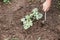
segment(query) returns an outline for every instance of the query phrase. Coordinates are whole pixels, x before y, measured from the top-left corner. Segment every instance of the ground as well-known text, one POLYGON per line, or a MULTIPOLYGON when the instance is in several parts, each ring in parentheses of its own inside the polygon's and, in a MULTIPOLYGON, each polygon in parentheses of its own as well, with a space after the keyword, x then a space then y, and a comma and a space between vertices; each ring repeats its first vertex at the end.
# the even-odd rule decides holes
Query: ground
POLYGON ((52 5, 50 10, 49 11, 48 13, 47 11, 47 19, 46 24, 42 25, 41 22, 41 20, 34 22, 34 25, 30 28, 28 30, 24 30, 22 24, 21 26, 21 22, 20 19, 24 17, 26 15, 30 13, 32 9, 37 7, 38 9, 39 7, 39 12, 43 13, 44 15, 44 12, 42 10, 42 5, 41 7, 42 2, 41 4, 39 0, 34 1, 36 0, 31 1, 27 0, 12 0, 11 3, 7 4, 5 4, 0 1, 0 40, 12 40, 12 38, 17 38, 17 40, 39 40, 37 39, 41 38, 41 40, 60 40, 60 10, 56 8, 55 7, 55 1, 52 2, 52 5))

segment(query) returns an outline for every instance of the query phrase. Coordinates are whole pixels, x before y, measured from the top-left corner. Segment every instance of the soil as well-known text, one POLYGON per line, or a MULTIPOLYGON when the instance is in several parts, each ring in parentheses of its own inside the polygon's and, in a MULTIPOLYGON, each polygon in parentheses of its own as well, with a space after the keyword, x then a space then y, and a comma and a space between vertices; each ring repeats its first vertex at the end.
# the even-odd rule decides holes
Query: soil
POLYGON ((24 30, 22 24, 21 26, 21 22, 20 19, 24 17, 26 15, 30 13, 32 9, 37 7, 38 9, 39 7, 39 12, 43 13, 44 15, 44 13, 41 8, 42 8, 41 4, 43 3, 38 0, 34 1, 36 0, 31 1, 27 0, 11 0, 11 3, 7 4, 5 4, 0 1, 0 40, 11 40, 13 38, 18 38, 18 40, 39 40, 37 39, 41 38, 41 40, 60 40, 60 10, 54 7, 55 5, 55 1, 52 2, 52 5, 50 10, 49 11, 48 13, 47 11, 47 20, 45 24, 43 25, 41 24, 41 20, 34 22, 34 25, 30 28, 28 30, 24 30))

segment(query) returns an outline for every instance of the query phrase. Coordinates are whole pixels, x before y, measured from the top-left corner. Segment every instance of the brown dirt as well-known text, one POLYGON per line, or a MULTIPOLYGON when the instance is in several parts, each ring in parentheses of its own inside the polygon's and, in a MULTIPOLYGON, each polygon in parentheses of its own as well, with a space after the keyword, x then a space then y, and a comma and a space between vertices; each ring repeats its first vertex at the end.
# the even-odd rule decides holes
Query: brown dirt
POLYGON ((24 30, 21 24, 20 19, 24 17, 26 15, 30 13, 32 9, 36 7, 39 8, 40 11, 38 11, 44 13, 41 9, 41 5, 39 4, 41 4, 38 0, 36 1, 32 0, 34 1, 30 2, 27 0, 12 0, 10 4, 7 4, 7 5, 1 2, 0 3, 0 40, 10 39, 14 37, 20 38, 18 39, 21 40, 38 40, 39 37, 41 37, 41 40, 60 40, 60 10, 59 10, 54 7, 53 8, 54 4, 54 1, 52 6, 51 9, 50 8, 49 12, 47 12, 47 20, 46 24, 42 26, 40 22, 40 20, 35 22, 33 26, 27 30, 24 30))

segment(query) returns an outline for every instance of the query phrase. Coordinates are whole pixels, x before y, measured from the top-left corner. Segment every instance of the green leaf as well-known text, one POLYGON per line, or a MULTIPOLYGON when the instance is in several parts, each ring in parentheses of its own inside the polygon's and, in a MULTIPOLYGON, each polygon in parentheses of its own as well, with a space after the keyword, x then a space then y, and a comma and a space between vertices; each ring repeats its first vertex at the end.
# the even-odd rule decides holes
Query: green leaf
POLYGON ((37 8, 35 8, 31 11, 33 12, 29 15, 26 15, 24 19, 23 17, 21 20, 23 23, 23 27, 25 30, 31 27, 32 25, 33 27, 33 22, 34 20, 38 20, 42 18, 44 16, 40 13, 39 13, 37 8))
POLYGON ((38 12, 37 12, 33 14, 35 15, 34 16, 38 15, 38 12))
POLYGON ((39 13, 39 18, 40 20, 43 16, 43 14, 39 13))
POLYGON ((30 17, 33 17, 34 14, 30 14, 30 17))
POLYGON ((33 13, 38 12, 38 8, 34 8, 32 11, 33 13))
POLYGON ((42 18, 44 16, 42 14, 38 14, 37 16, 36 14, 36 20, 38 20, 42 18))
POLYGON ((21 21, 24 22, 25 20, 25 18, 22 18, 21 21))
POLYGON ((6 2, 8 0, 3 0, 3 2, 6 2))
POLYGON ((3 0, 3 2, 7 4, 8 2, 9 4, 10 0, 3 0))
POLYGON ((26 20, 28 21, 25 21, 23 27, 25 28, 23 29, 27 29, 30 28, 33 24, 31 20, 30 21, 26 20))
POLYGON ((26 19, 30 19, 30 16, 28 15, 25 16, 26 19))
POLYGON ((30 26, 24 25, 23 25, 25 30, 28 30, 26 29, 30 28, 30 26))

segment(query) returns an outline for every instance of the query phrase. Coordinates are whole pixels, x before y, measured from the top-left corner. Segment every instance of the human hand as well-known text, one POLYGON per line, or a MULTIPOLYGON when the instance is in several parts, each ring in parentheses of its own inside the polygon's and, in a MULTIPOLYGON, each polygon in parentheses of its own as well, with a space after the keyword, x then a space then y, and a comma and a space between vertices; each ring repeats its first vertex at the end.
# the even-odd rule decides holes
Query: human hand
POLYGON ((50 9, 51 3, 51 1, 45 1, 43 4, 43 11, 46 12, 50 9))

